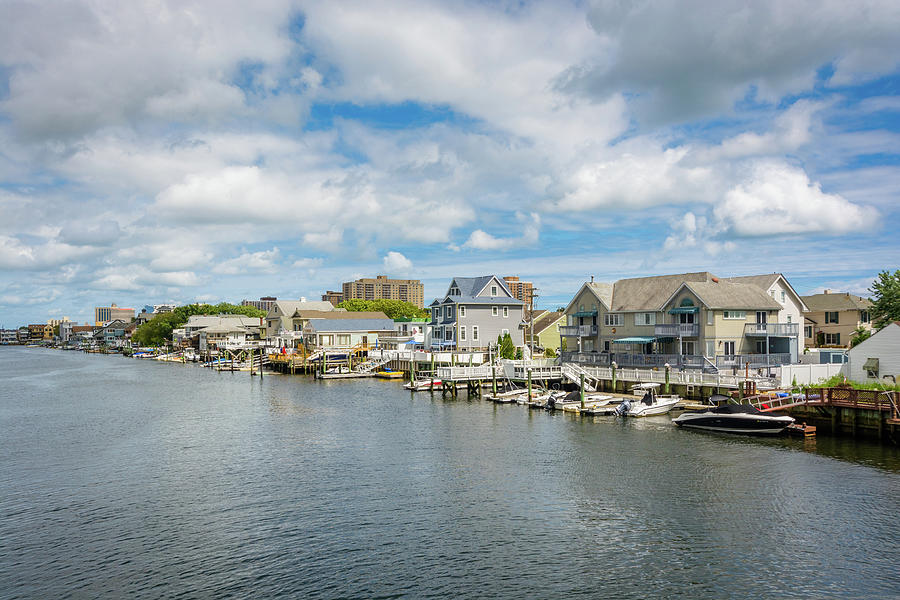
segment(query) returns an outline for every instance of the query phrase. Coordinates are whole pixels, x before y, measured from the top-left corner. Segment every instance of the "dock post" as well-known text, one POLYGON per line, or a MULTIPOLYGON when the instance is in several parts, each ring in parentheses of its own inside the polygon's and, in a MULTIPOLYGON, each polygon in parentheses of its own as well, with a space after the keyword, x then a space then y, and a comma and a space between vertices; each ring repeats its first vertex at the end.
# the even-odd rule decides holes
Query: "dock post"
MULTIPOLYGON (((431 383, 430 388, 432 395, 434 390, 435 374, 435 356, 432 350, 431 357, 431 383)), ((442 398, 444 395, 444 391, 445 387, 442 383, 442 398)))
POLYGON ((667 363, 665 363, 665 394, 670 394, 670 365, 667 363))
POLYGON ((580 374, 580 405, 581 409, 584 409, 585 405, 584 383, 585 379, 583 370, 580 374))
POLYGON ((492 392, 495 397, 497 393, 496 365, 495 367, 495 365, 492 360, 491 366, 492 370, 492 392))
POLYGON ((617 391, 616 390, 616 382, 617 380, 616 375, 617 363, 614 361, 612 361, 611 364, 612 389, 613 392, 617 391))
POLYGON ((261 347, 260 352, 260 356, 259 375, 261 381, 263 377, 263 357, 265 356, 264 351, 261 347))
POLYGON ((531 403, 532 399, 532 370, 528 368, 527 373, 527 390, 528 390, 527 394, 529 403, 531 403))
POLYGON ((250 348, 249 353, 249 368, 250 376, 252 377, 254 373, 254 363, 253 365, 254 357, 254 350, 250 348))

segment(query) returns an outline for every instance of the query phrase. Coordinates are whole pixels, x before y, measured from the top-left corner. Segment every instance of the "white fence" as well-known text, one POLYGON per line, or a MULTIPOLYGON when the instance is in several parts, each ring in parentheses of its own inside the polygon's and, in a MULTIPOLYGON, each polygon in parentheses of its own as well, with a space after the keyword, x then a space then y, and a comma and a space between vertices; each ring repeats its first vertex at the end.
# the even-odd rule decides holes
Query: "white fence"
POLYGON ((795 376, 797 385, 811 384, 815 384, 827 379, 841 372, 842 364, 795 364, 781 366, 781 387, 789 387, 793 385, 795 376))

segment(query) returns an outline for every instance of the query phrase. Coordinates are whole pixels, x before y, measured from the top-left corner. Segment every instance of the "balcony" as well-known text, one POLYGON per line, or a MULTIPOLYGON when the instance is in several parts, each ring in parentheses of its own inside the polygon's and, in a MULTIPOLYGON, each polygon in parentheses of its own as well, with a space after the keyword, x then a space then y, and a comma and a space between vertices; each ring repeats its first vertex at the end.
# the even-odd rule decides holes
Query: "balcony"
POLYGON ((594 325, 574 325, 570 326, 560 326, 559 331, 561 336, 566 337, 592 337, 597 335, 598 331, 598 326, 594 325))
POLYGON ((799 334, 799 323, 751 323, 745 325, 744 331, 744 335, 753 337, 757 336, 764 337, 797 337, 799 334))
POLYGON ((730 368, 743 369, 748 366, 754 368, 791 364, 791 355, 788 353, 772 353, 770 354, 752 354, 730 355, 722 355, 716 356, 716 366, 720 369, 726 369, 730 368))
POLYGON ((689 324, 658 324, 655 326, 654 333, 657 337, 664 337, 683 338, 698 337, 699 333, 699 325, 695 323, 689 324))

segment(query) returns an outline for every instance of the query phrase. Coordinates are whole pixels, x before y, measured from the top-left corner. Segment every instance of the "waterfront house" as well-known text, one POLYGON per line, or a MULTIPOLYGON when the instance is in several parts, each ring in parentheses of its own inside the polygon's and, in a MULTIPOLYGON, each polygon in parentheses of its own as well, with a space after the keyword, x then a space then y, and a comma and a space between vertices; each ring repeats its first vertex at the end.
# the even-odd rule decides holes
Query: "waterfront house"
POLYGON ((13 344, 18 344, 18 339, 17 330, 11 329, 2 329, 0 332, 0 344, 6 345, 13 344))
POLYGON ((850 380, 869 383, 878 381, 891 386, 896 385, 900 374, 900 322, 892 322, 846 352, 848 360, 842 367, 842 373, 850 380))
POLYGON ((533 332, 526 330, 526 334, 528 338, 526 342, 531 345, 531 337, 533 333, 535 347, 541 349, 551 349, 555 352, 558 352, 561 345, 560 327, 566 325, 566 314, 562 311, 557 311, 535 310, 533 317, 533 323, 529 325, 533 328, 533 332))
POLYGON ((304 345, 310 350, 349 350, 353 349, 364 350, 375 348, 378 344, 381 337, 391 337, 394 333, 394 325, 392 320, 382 314, 382 318, 361 318, 309 319, 304 326, 303 333, 304 345))
POLYGON ((181 331, 173 330, 173 343, 180 341, 182 346, 190 346, 200 351, 212 350, 227 345, 242 345, 246 342, 260 340, 263 327, 261 318, 242 315, 226 314, 222 315, 191 315, 181 331))
MULTIPOLYGON (((324 301, 293 301, 275 300, 265 318, 265 338, 273 342, 278 338, 285 340, 292 340, 294 336, 293 315, 299 310, 333 311, 335 307, 330 302, 324 301)), ((290 343, 280 345, 294 345, 290 343)))
POLYGON ((452 280, 443 299, 436 299, 430 304, 432 335, 431 346, 455 349, 485 349, 491 344, 495 344, 499 336, 509 334, 515 347, 524 346, 524 320, 525 302, 514 297, 504 281, 495 275, 478 277, 457 277, 452 280))
POLYGON ((802 297, 809 310, 805 314, 804 336, 806 345, 812 347, 848 347, 856 329, 860 327, 870 331, 872 328, 870 314, 872 303, 867 299, 847 293, 836 293, 826 289, 823 293, 802 297))
POLYGON ((110 347, 122 347, 126 337, 126 332, 135 330, 131 323, 121 319, 115 319, 108 322, 104 325, 96 328, 93 334, 93 340, 98 343, 110 347))
MULTIPOLYGON (((809 310, 802 298, 794 289, 783 274, 779 273, 771 274, 735 277, 727 278, 728 282, 756 285, 781 305, 777 318, 777 323, 796 324, 804 324, 804 314, 809 310)), ((805 347, 804 335, 798 335, 798 353, 802 354, 805 347)))
POLYGON ((613 361, 622 366, 658 366, 691 367, 712 370, 723 368, 763 367, 796 362, 799 349, 799 323, 779 320, 784 308, 760 281, 727 280, 706 272, 699 272, 618 280, 613 283, 586 282, 566 308, 567 324, 559 329, 568 342, 564 360, 608 365, 613 361))

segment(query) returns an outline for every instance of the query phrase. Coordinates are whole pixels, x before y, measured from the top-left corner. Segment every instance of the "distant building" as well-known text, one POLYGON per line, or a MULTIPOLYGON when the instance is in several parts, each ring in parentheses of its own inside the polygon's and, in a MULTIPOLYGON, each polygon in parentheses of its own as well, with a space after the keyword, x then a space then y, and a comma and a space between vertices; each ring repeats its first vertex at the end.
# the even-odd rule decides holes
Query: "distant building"
POLYGON ((336 306, 343 301, 343 293, 339 291, 333 291, 329 290, 324 294, 322 296, 322 301, 326 301, 331 303, 332 305, 336 306))
POLYGON ((153 305, 152 309, 153 314, 159 314, 171 312, 175 311, 176 305, 172 304, 164 303, 166 304, 159 304, 153 305))
POLYGON ((18 335, 17 330, 13 329, 2 329, 0 332, 0 344, 6 345, 9 344, 14 344, 18 343, 18 335))
POLYGON ((359 299, 367 300, 388 299, 399 300, 411 303, 418 307, 424 307, 424 287, 420 280, 409 280, 389 279, 383 275, 379 275, 374 279, 359 279, 353 282, 345 282, 342 286, 342 300, 359 299))
POLYGON ((526 311, 533 310, 534 289, 532 282, 520 281, 520 277, 514 276, 505 276, 503 279, 512 294, 514 298, 521 300, 525 303, 526 311))
POLYGON ((121 320, 127 322, 131 322, 135 317, 135 308, 118 307, 114 302, 108 307, 95 307, 95 326, 102 326, 115 320, 121 320))
POLYGON ((809 310, 805 314, 804 333, 805 343, 809 346, 823 346, 848 347, 856 329, 860 327, 872 331, 870 312, 872 304, 868 299, 846 293, 837 293, 825 289, 823 293, 801 297, 809 310))
POLYGON ((261 297, 258 301, 250 300, 242 300, 241 305, 253 307, 267 312, 275 305, 277 298, 275 297, 261 297))

